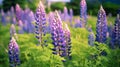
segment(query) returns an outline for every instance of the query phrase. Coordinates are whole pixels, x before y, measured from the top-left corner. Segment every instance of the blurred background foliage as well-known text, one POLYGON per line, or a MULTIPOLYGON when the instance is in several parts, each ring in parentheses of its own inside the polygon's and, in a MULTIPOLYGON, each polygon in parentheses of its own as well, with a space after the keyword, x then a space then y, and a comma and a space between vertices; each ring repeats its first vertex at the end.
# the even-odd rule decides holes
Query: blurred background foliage
MULTIPOLYGON (((111 13, 113 16, 116 16, 116 12, 120 7, 120 1, 118 0, 86 0, 87 2, 88 14, 91 15, 97 15, 97 11, 98 11, 100 5, 102 4, 107 14, 107 15, 111 13)), ((47 5, 49 4, 47 3, 51 1, 49 0, 42 0, 46 6, 46 10, 47 13, 52 10, 53 12, 55 9, 59 10, 63 10, 63 9, 65 5, 68 9, 72 8, 74 12, 74 15, 79 15, 80 13, 79 12, 80 8, 79 4, 80 6, 80 0, 71 0, 71 2, 63 3, 65 2, 55 2, 51 3, 51 5, 49 8, 47 5)), ((3 8, 5 12, 6 11, 9 10, 11 6, 15 6, 17 3, 21 5, 20 6, 24 9, 28 7, 32 10, 35 11, 36 8, 38 3, 39 3, 39 0, 3 0, 2 5, 1 4, 0 8, 3 8)))

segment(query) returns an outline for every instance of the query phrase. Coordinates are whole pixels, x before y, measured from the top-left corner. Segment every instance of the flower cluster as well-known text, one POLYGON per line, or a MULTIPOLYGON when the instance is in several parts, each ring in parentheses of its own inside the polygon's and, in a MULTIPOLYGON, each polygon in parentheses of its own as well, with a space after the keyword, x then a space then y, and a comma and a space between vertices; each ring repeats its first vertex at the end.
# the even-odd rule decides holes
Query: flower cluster
POLYGON ((120 14, 118 14, 115 22, 114 27, 112 34, 112 40, 111 47, 114 48, 116 47, 114 46, 119 46, 120 48, 120 14))
POLYGON ((86 0, 81 0, 80 5, 80 18, 83 20, 81 20, 84 25, 88 24, 87 23, 87 9, 86 0))
POLYGON ((50 19, 51 19, 51 23, 50 21, 51 25, 50 23, 51 33, 52 37, 51 37, 53 41, 54 48, 51 50, 53 50, 53 54, 58 55, 62 57, 69 56, 67 57, 71 58, 70 53, 71 55, 70 49, 71 51, 71 43, 70 36, 70 32, 67 26, 67 29, 64 30, 62 26, 63 26, 61 19, 57 11, 55 11, 55 15, 51 14, 50 19))
POLYGON ((35 16, 36 24, 35 28, 36 28, 35 34, 36 32, 36 38, 39 40, 40 44, 42 47, 46 45, 45 42, 47 41, 42 38, 46 35, 46 29, 45 31, 46 27, 46 15, 44 7, 41 1, 40 0, 39 6, 36 11, 35 16))
POLYGON ((69 59, 71 59, 71 44, 70 31, 66 23, 65 27, 64 34, 65 41, 64 39, 66 45, 65 48, 64 54, 65 52, 67 57, 68 56, 69 59))
POLYGON ((73 14, 73 10, 71 9, 69 10, 70 14, 69 13, 70 17, 69 20, 71 28, 73 25, 72 24, 73 14))
POLYGON ((94 34, 95 33, 93 33, 91 28, 88 29, 89 33, 88 38, 88 43, 90 46, 94 46, 94 40, 95 42, 94 34))
POLYGON ((107 21, 106 14, 102 6, 101 5, 100 11, 99 9, 98 15, 96 27, 96 41, 101 43, 105 43, 107 39, 107 30, 108 32, 107 25, 107 21))
POLYGON ((16 33, 15 27, 14 24, 12 24, 10 30, 10 38, 14 37, 17 38, 16 33))
POLYGON ((1 21, 3 25, 6 25, 7 24, 6 17, 6 16, 3 10, 1 10, 1 21))
POLYGON ((19 53, 20 51, 19 52, 19 47, 14 38, 15 37, 12 37, 9 44, 8 48, 8 52, 9 58, 10 67, 15 67, 19 65, 20 65, 19 53))
POLYGON ((34 13, 28 8, 27 8, 24 10, 23 11, 19 5, 18 3, 16 6, 16 17, 18 21, 22 21, 23 27, 23 31, 30 33, 34 33, 34 26, 32 22, 34 21, 34 13))

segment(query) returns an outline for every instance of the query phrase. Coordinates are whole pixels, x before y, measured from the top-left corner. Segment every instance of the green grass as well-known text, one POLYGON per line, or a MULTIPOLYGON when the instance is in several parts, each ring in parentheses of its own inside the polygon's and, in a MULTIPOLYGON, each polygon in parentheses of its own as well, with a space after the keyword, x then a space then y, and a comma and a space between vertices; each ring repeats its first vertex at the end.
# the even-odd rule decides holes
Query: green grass
MULTIPOLYGON (((53 55, 52 52, 51 48, 53 48, 53 45, 51 44, 52 40, 50 38, 50 34, 47 34, 46 38, 48 41, 48 47, 45 47, 44 50, 41 46, 37 46, 38 42, 36 38, 35 39, 35 34, 26 34, 28 33, 22 34, 17 34, 18 37, 17 42, 19 44, 20 52, 20 57, 21 63, 20 67, 119 67, 120 65, 120 49, 115 49, 113 50, 108 47, 106 43, 106 46, 105 44, 95 43, 98 45, 93 47, 88 45, 88 31, 84 28, 73 28, 69 27, 71 32, 72 50, 72 60, 68 60, 67 58, 67 62, 63 63, 61 60, 66 58, 62 58, 57 55, 53 55), (102 55, 99 53, 103 52, 104 51, 108 54, 105 56, 102 55)), ((4 26, 0 25, 0 67, 9 67, 9 62, 8 55, 7 50, 8 52, 8 45, 10 40, 10 36, 9 31, 10 25, 4 26)), ((96 17, 89 17, 88 21, 88 25, 91 25, 94 32, 95 34, 96 22, 96 17)), ((114 21, 114 18, 111 19, 107 22, 114 21)))

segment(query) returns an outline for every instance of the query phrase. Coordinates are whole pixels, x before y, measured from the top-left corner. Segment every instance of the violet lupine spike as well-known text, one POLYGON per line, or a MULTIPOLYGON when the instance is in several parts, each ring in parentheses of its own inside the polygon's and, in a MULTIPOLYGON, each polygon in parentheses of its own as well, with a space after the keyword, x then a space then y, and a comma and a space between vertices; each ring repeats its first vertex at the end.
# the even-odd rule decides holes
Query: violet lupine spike
POLYGON ((80 18, 83 20, 81 20, 84 25, 84 27, 87 23, 87 7, 86 0, 81 0, 80 5, 80 18))
POLYGON ((23 29, 24 26, 22 21, 20 19, 18 22, 19 29, 18 33, 21 34, 25 33, 24 32, 24 27, 23 29))
POLYGON ((14 19, 14 7, 11 7, 10 11, 11 15, 10 14, 11 17, 11 21, 13 17, 14 19))
POLYGON ((73 15, 73 11, 74 10, 70 9, 70 16, 69 20, 71 28, 73 26, 72 23, 73 15))
POLYGON ((64 7, 64 19, 63 17, 64 21, 66 21, 68 20, 68 11, 67 7, 64 7))
POLYGON ((117 18, 116 18, 113 30, 112 35, 112 41, 111 46, 112 48, 119 47, 120 49, 120 32, 119 34, 120 30, 120 14, 117 14, 117 18))
POLYGON ((96 27, 96 41, 100 43, 106 43, 107 37, 107 32, 108 30, 107 25, 107 21, 106 14, 102 6, 101 5, 100 11, 99 9, 98 15, 96 27))
POLYGON ((65 29, 64 33, 66 48, 65 46, 65 51, 62 53, 66 52, 66 56, 70 59, 71 59, 71 40, 70 36, 71 38, 70 31, 67 24, 65 24, 65 29))
POLYGON ((109 36, 107 37, 112 37, 112 34, 113 26, 111 22, 110 25, 108 27, 108 34, 109 36))
POLYGON ((14 38, 15 37, 12 37, 9 44, 8 48, 8 52, 9 58, 10 67, 15 67, 20 65, 20 60, 19 56, 20 52, 19 47, 14 38))
POLYGON ((3 25, 6 25, 7 23, 6 16, 3 10, 1 10, 1 21, 3 25))
POLYGON ((15 28, 14 24, 12 24, 10 30, 10 38, 15 37, 17 39, 16 29, 15 28))
POLYGON ((89 33, 88 38, 88 43, 90 46, 94 46, 95 39, 94 34, 92 31, 91 27, 89 28, 88 29, 89 33))
POLYGON ((12 23, 12 24, 16 25, 17 23, 16 18, 14 17, 11 19, 12 23))
POLYGON ((55 54, 61 56, 62 56, 62 47, 65 47, 65 43, 63 46, 63 40, 64 42, 63 37, 64 39, 63 35, 62 24, 59 14, 58 15, 57 11, 55 11, 55 15, 53 16, 51 13, 50 17, 51 21, 50 19, 51 23, 50 21, 51 27, 50 25, 51 31, 51 33, 52 37, 51 37, 53 41, 54 48, 51 50, 53 50, 53 54, 55 54))
POLYGON ((22 10, 20 6, 18 5, 20 4, 16 4, 16 8, 15 6, 16 10, 16 16, 17 20, 23 20, 21 18, 22 14, 22 10))
POLYGON ((83 26, 83 25, 79 18, 77 19, 75 19, 75 26, 73 27, 77 28, 79 27, 82 28, 83 26))
POLYGON ((45 43, 46 40, 44 40, 44 36, 46 35, 45 27, 46 29, 46 15, 44 6, 40 0, 39 5, 37 9, 35 14, 36 26, 35 25, 36 31, 35 30, 36 36, 36 38, 39 40, 40 44, 42 47, 47 46, 45 43))

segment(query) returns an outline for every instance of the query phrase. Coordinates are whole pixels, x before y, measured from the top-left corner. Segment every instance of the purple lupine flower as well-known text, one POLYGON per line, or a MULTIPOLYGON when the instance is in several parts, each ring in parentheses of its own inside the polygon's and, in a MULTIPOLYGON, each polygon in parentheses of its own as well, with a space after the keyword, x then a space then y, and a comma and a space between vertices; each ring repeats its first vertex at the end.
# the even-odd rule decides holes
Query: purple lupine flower
POLYGON ((14 16, 11 20, 13 25, 14 23, 16 26, 17 22, 15 17, 14 16))
POLYGON ((34 33, 34 26, 32 22, 34 21, 34 17, 33 19, 34 15, 33 13, 30 9, 26 9, 25 11, 26 19, 27 26, 28 28, 27 32, 30 33, 34 33))
POLYGON ((111 22, 110 25, 108 27, 108 37, 112 37, 112 34, 113 26, 111 22))
POLYGON ((14 38, 15 37, 12 37, 9 44, 8 48, 8 52, 9 58, 10 67, 15 67, 20 65, 20 61, 19 54, 20 52, 19 47, 14 38))
POLYGON ((52 37, 51 37, 53 41, 54 48, 53 49, 53 54, 56 54, 57 56, 57 54, 61 56, 61 51, 62 47, 65 47, 65 45, 63 45, 63 37, 64 39, 63 35, 63 31, 61 25, 62 27, 62 23, 60 18, 57 12, 56 10, 55 14, 54 16, 51 12, 50 17, 50 22, 51 20, 50 24, 51 32, 52 37))
POLYGON ((70 9, 70 15, 69 20, 71 28, 73 26, 72 23, 73 15, 73 11, 74 10, 70 9))
POLYGON ((3 25, 4 25, 8 24, 6 23, 7 21, 6 20, 6 16, 3 10, 1 10, 1 21, 3 25))
POLYGON ((70 35, 71 37, 70 32, 70 31, 66 23, 65 28, 64 34, 65 40, 65 45, 66 43, 65 51, 62 53, 66 52, 67 55, 65 56, 68 56, 69 59, 71 59, 71 40, 70 35))
POLYGON ((75 26, 73 27, 77 28, 80 27, 80 28, 84 27, 81 25, 83 25, 79 18, 77 19, 75 19, 75 26))
POLYGON ((107 30, 108 32, 107 25, 107 21, 106 14, 102 6, 101 5, 100 11, 99 9, 98 15, 96 27, 96 41, 101 43, 105 43, 107 39, 107 30))
POLYGON ((68 11, 67 7, 64 7, 64 19, 63 17, 64 21, 66 21, 68 20, 68 11))
POLYGON ((16 4, 16 16, 17 20, 22 20, 21 15, 22 17, 22 12, 23 12, 20 6, 18 5, 20 4, 16 4))
POLYGON ((83 20, 81 20, 84 26, 87 24, 87 9, 86 0, 81 0, 80 5, 80 18, 83 20))
POLYGON ((16 29, 15 28, 14 24, 12 24, 10 30, 10 38, 15 37, 17 39, 16 29))
MULTIPOLYGON (((51 34, 52 38, 51 36, 53 42, 52 42, 54 46, 55 47, 51 50, 53 50, 53 54, 58 55, 62 57, 69 57, 67 58, 71 59, 71 50, 70 52, 71 48, 71 43, 70 36, 70 32, 67 26, 66 27, 65 31, 62 26, 63 26, 63 24, 59 15, 57 11, 55 11, 54 16, 51 12, 49 19, 50 17, 50 24, 51 34)), ((63 62, 66 60, 62 60, 63 62)))
POLYGON ((25 33, 24 32, 24 27, 23 29, 24 26, 22 21, 20 19, 18 22, 19 29, 18 33, 21 34, 25 33))
POLYGON ((13 18, 15 14, 14 13, 14 7, 11 7, 10 12, 11 20, 13 18))
POLYGON ((46 29, 46 15, 45 11, 44 6, 40 0, 39 5, 37 9, 35 14, 36 26, 35 27, 36 29, 35 34, 36 32, 36 37, 39 41, 41 46, 43 47, 47 45, 45 45, 46 40, 43 39, 46 34, 45 27, 46 29))
POLYGON ((109 45, 113 48, 117 47, 118 45, 120 49, 120 14, 117 14, 117 16, 114 26, 112 34, 112 38, 111 45, 109 45))
POLYGON ((89 28, 88 29, 89 33, 88 38, 88 43, 90 46, 94 46, 95 39, 94 34, 92 31, 91 27, 89 28))

